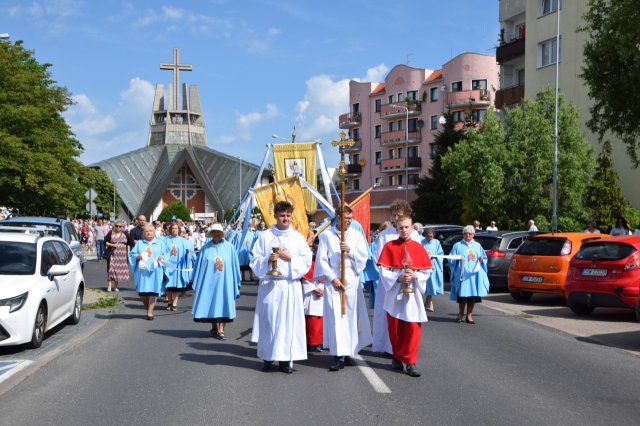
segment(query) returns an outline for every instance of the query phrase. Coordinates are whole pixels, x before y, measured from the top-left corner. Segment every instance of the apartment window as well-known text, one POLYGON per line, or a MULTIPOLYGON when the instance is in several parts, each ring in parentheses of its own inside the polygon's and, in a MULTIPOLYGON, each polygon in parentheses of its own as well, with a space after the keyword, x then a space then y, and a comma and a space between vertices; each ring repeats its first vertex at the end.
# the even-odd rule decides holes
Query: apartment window
POLYGON ((434 115, 430 116, 430 129, 433 130, 437 129, 438 125, 438 117, 437 115, 434 115))
POLYGON ((381 111, 381 99, 376 99, 375 102, 375 112, 378 113, 381 111))
POLYGON ((430 144, 430 154, 431 158, 433 158, 437 156, 437 148, 435 143, 431 143, 433 144, 430 144))
POLYGON ((399 102, 403 102, 404 100, 403 93, 399 92, 401 93, 397 93, 397 101, 399 102))
POLYGON ((360 190, 359 179, 353 179, 352 183, 353 189, 354 190, 360 190))
POLYGON ((395 158, 394 155, 395 151, 392 149, 391 148, 388 152, 388 157, 389 159, 393 159, 395 158))
POLYGON ((351 157, 350 164, 359 164, 360 154, 353 154, 351 157))
POLYGON ((452 114, 453 119, 454 123, 463 121, 464 119, 464 115, 463 111, 453 111, 452 114))
POLYGON ((393 103, 393 95, 389 95, 388 98, 388 103, 391 104, 393 103))
POLYGON ((408 131, 411 132, 416 132, 417 130, 417 124, 418 120, 417 118, 413 118, 408 120, 408 131))
POLYGON ((432 87, 434 88, 430 88, 429 91, 430 95, 429 96, 430 102, 436 102, 438 99, 438 88, 436 87, 432 87))
POLYGON ((381 136, 381 125, 376 125, 374 128, 374 132, 375 138, 380 138, 381 136))
POLYGON ((556 38, 554 38, 538 44, 538 63, 539 67, 543 67, 557 63, 557 42, 556 38))
POLYGON ((397 151, 397 158, 403 158, 403 148, 398 148, 397 151))
POLYGON ((358 114, 360 112, 359 109, 359 103, 354 103, 352 107, 352 113, 354 114, 358 114))
POLYGON ((380 164, 382 159, 381 156, 381 151, 376 151, 374 154, 375 164, 378 165, 380 164))
POLYGON ((395 185, 394 182, 394 176, 388 176, 388 182, 389 186, 393 186, 395 185))
POLYGON ((415 101, 418 99, 418 92, 417 90, 415 91, 408 91, 407 93, 407 97, 412 100, 415 101))
POLYGON ((419 175, 417 174, 409 174, 408 177, 408 184, 413 185, 417 184, 418 183, 419 175))
POLYGON ((471 118, 472 120, 477 122, 482 120, 486 117, 487 111, 486 109, 477 109, 471 111, 471 118))
POLYGON ((352 139, 355 141, 359 141, 360 139, 360 129, 358 128, 354 128, 356 129, 352 129, 352 139))
POLYGON ((551 13, 556 12, 561 5, 561 1, 559 0, 540 0, 540 16, 542 16, 551 13))
POLYGON ((397 184, 402 186, 403 182, 404 175, 397 175, 397 184))
POLYGON ((412 146, 407 148, 408 157, 412 158, 416 158, 419 157, 419 147, 417 146, 412 146))
POLYGON ((394 122, 389 122, 388 125, 388 130, 389 132, 393 132, 394 130, 394 122))
POLYGON ((486 90, 487 88, 487 80, 485 79, 481 79, 483 80, 472 80, 472 90, 486 90))
POLYGON ((516 85, 520 86, 525 84, 525 70, 523 67, 522 69, 518 69, 516 72, 516 85))
POLYGON ((380 177, 376 177, 375 180, 375 184, 381 186, 382 184, 382 178, 380 177))
POLYGON ((397 123, 397 128, 400 132, 400 130, 404 130, 404 121, 402 120, 398 120, 397 123))
POLYGON ((462 81, 459 81, 451 83, 451 91, 453 92, 457 92, 462 91, 462 81))

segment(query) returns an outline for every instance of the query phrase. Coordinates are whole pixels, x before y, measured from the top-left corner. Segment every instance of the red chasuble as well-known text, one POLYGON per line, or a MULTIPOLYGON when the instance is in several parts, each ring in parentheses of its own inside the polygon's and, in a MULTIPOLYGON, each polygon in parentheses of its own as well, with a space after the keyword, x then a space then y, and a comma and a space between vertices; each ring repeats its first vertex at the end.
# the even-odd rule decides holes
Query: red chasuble
POLYGON ((400 238, 385 244, 380 255, 377 265, 390 268, 401 269, 406 265, 410 264, 412 270, 418 270, 431 269, 432 265, 428 255, 423 246, 419 243, 410 239, 406 241, 400 238))
POLYGON ((305 279, 309 281, 314 281, 313 279, 315 263, 315 258, 312 259, 312 264, 309 270, 303 277, 305 279))

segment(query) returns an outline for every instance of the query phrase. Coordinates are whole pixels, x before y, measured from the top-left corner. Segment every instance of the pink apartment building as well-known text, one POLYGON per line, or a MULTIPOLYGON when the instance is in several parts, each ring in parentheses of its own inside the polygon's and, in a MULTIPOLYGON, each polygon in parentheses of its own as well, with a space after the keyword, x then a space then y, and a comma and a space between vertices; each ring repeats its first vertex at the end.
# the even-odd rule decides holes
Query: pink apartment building
POLYGON ((388 207, 393 200, 399 198, 413 201, 416 197, 414 190, 419 177, 428 173, 431 163, 431 152, 435 135, 442 129, 440 122, 443 112, 450 108, 456 120, 461 122, 468 118, 478 121, 484 117, 488 108, 493 106, 495 93, 499 88, 498 67, 495 56, 472 53, 463 53, 444 64, 440 70, 434 70, 397 65, 389 72, 383 83, 350 81, 350 112, 339 116, 339 127, 348 131, 355 144, 347 150, 349 155, 347 200, 351 200, 368 188, 378 184, 371 194, 371 223, 380 223, 388 218, 388 207))

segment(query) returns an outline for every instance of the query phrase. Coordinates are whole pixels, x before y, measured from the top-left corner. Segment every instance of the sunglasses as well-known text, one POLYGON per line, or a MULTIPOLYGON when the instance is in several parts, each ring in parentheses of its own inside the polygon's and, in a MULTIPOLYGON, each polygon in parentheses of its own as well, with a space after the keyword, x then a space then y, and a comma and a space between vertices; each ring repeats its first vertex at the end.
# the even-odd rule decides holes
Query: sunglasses
POLYGON ((123 226, 121 225, 115 225, 116 228, 120 228, 123 226))

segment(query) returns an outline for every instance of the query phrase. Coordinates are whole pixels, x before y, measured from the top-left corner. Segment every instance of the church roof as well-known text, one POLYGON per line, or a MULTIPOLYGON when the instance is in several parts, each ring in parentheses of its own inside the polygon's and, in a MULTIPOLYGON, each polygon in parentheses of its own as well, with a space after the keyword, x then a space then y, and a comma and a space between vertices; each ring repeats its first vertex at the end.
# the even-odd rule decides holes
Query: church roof
POLYGON ((102 169, 116 185, 126 211, 132 217, 138 214, 150 214, 155 208, 164 191, 183 164, 187 164, 200 184, 208 198, 214 205, 213 210, 230 210, 239 200, 239 196, 248 190, 255 180, 259 169, 257 165, 241 161, 242 187, 240 189, 240 164, 237 158, 202 146, 180 145, 152 145, 101 161, 90 166, 102 169))

